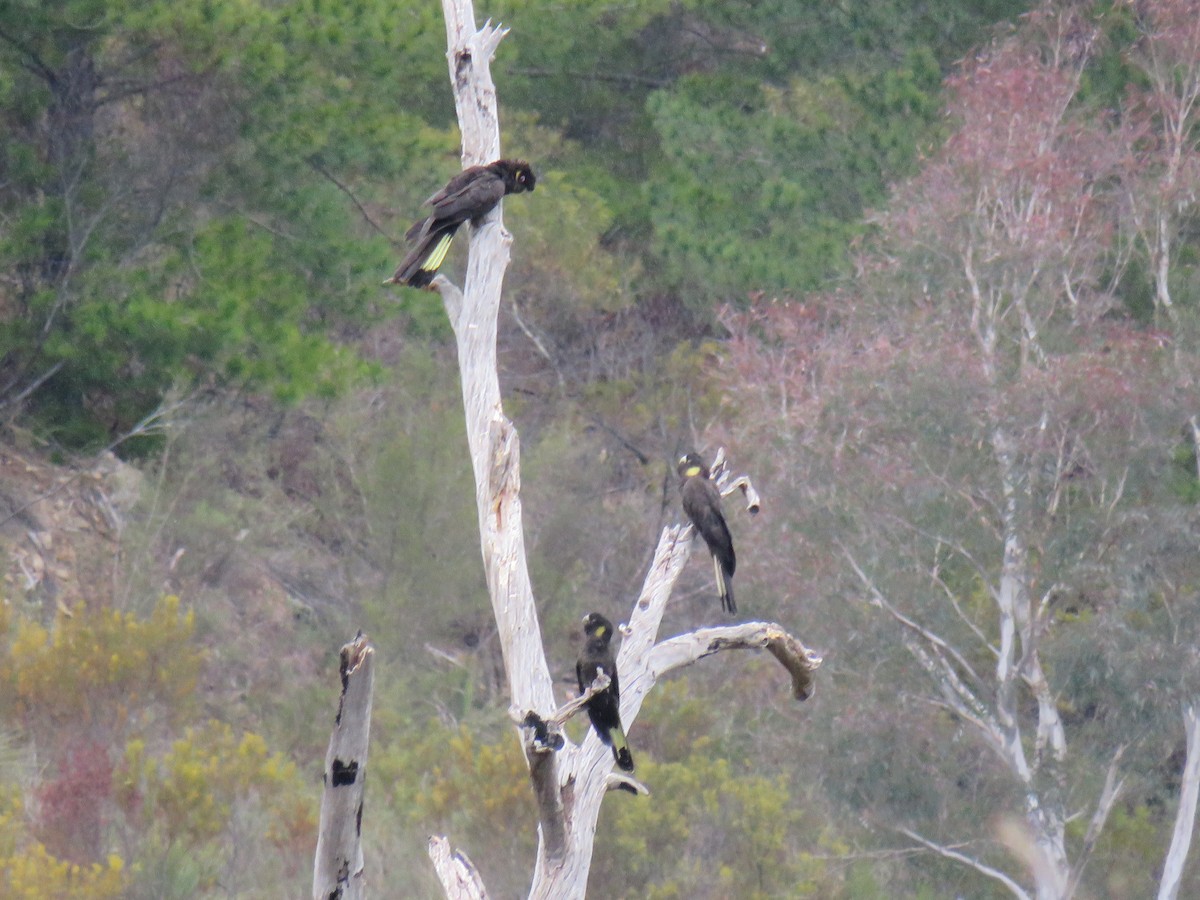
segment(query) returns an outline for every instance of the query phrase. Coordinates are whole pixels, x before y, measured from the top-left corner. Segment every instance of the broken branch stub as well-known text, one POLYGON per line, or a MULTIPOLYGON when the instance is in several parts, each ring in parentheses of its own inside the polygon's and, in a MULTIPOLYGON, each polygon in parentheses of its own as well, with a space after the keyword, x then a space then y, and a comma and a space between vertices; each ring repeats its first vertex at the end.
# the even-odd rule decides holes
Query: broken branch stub
POLYGON ((340 657, 341 696, 326 756, 318 841, 314 863, 313 900, 361 900, 365 895, 364 862, 361 841, 362 812, 372 704, 374 648, 360 631, 356 638, 342 647, 340 657))
POLYGON ((738 649, 766 649, 781 663, 791 676, 793 697, 799 701, 807 700, 813 693, 813 674, 823 661, 822 657, 775 623, 752 622, 738 625, 705 628, 671 638, 656 645, 649 655, 649 670, 655 680, 670 671, 690 665, 706 657, 725 650, 738 649))

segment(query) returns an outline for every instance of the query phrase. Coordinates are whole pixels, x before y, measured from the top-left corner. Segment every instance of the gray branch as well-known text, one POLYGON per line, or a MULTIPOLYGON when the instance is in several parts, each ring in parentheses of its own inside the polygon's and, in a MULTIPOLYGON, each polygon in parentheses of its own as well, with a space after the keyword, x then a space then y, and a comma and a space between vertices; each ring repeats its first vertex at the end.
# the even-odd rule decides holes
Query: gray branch
POLYGON ((997 881, 1008 889, 1019 900, 1032 900, 1030 894, 1009 876, 999 870, 987 865, 968 855, 941 844, 934 842, 907 828, 899 828, 899 832, 943 857, 965 864, 982 874, 997 881))
POLYGON ((710 469, 711 477, 715 482, 722 496, 728 496, 737 490, 741 491, 746 503, 746 509, 752 516, 757 514, 761 508, 761 499, 750 478, 746 475, 733 476, 727 467, 726 451, 724 447, 719 447, 715 455, 713 463, 710 469))
POLYGON ((751 622, 737 625, 704 628, 663 641, 655 646, 649 655, 649 668, 655 680, 670 671, 690 665, 706 657, 725 650, 741 649, 768 650, 792 676, 792 696, 799 701, 807 700, 813 693, 813 674, 822 662, 822 657, 804 646, 801 641, 789 634, 777 623, 751 622))

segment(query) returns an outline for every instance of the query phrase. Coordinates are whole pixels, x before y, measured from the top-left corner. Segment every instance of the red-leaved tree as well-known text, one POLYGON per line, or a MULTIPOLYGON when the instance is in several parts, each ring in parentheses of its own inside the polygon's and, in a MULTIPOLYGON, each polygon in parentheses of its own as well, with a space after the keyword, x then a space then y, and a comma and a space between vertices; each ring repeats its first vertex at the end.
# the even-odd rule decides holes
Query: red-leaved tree
MULTIPOLYGON (((1146 784, 1130 785, 1129 773, 1171 767, 1166 747, 1195 762, 1195 712, 1186 716, 1186 750, 1178 711, 1196 709, 1198 596, 1184 586, 1199 577, 1194 553, 1182 552, 1195 525, 1185 498, 1195 472, 1179 472, 1178 449, 1189 420, 1192 353, 1170 333, 1144 328, 1124 315, 1117 286, 1131 250, 1121 237, 1128 158, 1118 117, 1086 103, 1079 88, 1100 34, 1077 10, 1044 8, 1026 18, 1016 32, 965 63, 948 84, 952 135, 916 178, 897 188, 861 261, 858 280, 835 295, 798 302, 761 302, 747 313, 729 314, 728 388, 742 410, 742 446, 768 446, 780 493, 805 538, 800 561, 776 560, 780 580, 809 579, 806 596, 833 598, 818 618, 843 630, 829 654, 835 661, 855 653, 862 665, 843 675, 856 694, 839 719, 853 763, 824 778, 863 779, 849 793, 875 831, 893 829, 933 855, 967 866, 1016 897, 1063 898, 1078 894, 1088 872, 1102 887, 1123 847, 1106 846, 1106 828, 1121 796, 1136 810, 1162 801, 1146 784), (859 597, 867 617, 844 609, 846 596, 859 597)), ((1171 839, 1159 896, 1179 892, 1189 833, 1171 839)), ((1186 766, 1176 820, 1189 823, 1195 812, 1195 777, 1186 766)), ((1151 875, 1145 874, 1114 893, 1152 894, 1151 875)), ((1159 861, 1141 858, 1139 872, 1148 873, 1159 861)))
POLYGON ((1144 0, 1131 6, 1139 36, 1128 59, 1144 74, 1147 86, 1132 86, 1126 99, 1122 133, 1126 151, 1124 175, 1125 197, 1131 230, 1145 250, 1153 277, 1155 307, 1177 322, 1171 286, 1175 248, 1195 206, 1200 185, 1200 154, 1197 147, 1197 127, 1200 117, 1200 6, 1194 0, 1144 0))

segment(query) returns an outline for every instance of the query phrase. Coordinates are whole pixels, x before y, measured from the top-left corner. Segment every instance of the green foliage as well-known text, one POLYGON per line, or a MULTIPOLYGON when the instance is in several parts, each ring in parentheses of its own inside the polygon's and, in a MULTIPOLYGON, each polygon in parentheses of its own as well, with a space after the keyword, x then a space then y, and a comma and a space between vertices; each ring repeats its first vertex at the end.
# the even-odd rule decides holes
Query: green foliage
MULTIPOLYGON (((542 321, 549 323, 569 317, 581 319, 597 311, 611 311, 626 303, 621 291, 628 273, 621 273, 619 261, 601 247, 600 238, 613 219, 604 200, 592 190, 578 184, 564 171, 553 169, 539 169, 536 202, 514 202, 505 206, 505 222, 512 228, 519 251, 513 266, 510 288, 523 306, 530 305, 542 321)), ((531 158, 545 159, 540 155, 528 153, 531 158)))
POLYGON ((0 231, 0 269, 10 273, 0 305, 5 334, 0 346, 0 401, 9 399, 48 372, 32 403, 43 428, 67 445, 95 445, 129 428, 150 411, 173 382, 266 390, 286 399, 336 389, 362 368, 333 342, 334 334, 380 313, 378 281, 393 256, 386 242, 368 231, 359 204, 417 199, 393 188, 426 153, 446 145, 446 136, 395 110, 391 93, 375 89, 412 41, 433 40, 433 11, 420 12, 426 31, 394 28, 394 8, 381 4, 275 6, 221 1, 181 10, 167 3, 109 5, 99 14, 87 0, 46 5, 7 5, 1 12, 0 68, 11 78, 11 89, 0 93, 0 122, 6 126, 1 194, 10 213, 0 231))
MULTIPOLYGON (((372 404, 348 408, 332 422, 333 439, 342 452, 328 463, 326 503, 332 512, 349 504, 361 512, 367 532, 358 538, 368 558, 395 574, 381 589, 363 597, 367 628, 394 634, 415 649, 432 639, 440 643, 452 621, 486 621, 486 589, 483 584, 471 474, 462 415, 461 398, 447 363, 437 358, 435 349, 412 344, 405 350, 405 366, 383 390, 385 414, 372 404), (409 626, 414 616, 425 624, 423 634, 409 626), (432 618, 424 614, 426 610, 438 611, 432 618)), ((342 526, 356 527, 351 520, 342 526)))
MULTIPOLYGON (((739 896, 752 897, 847 897, 839 877, 816 857, 845 851, 834 837, 820 829, 781 780, 737 773, 702 740, 693 742, 677 762, 655 764, 645 752, 639 758, 639 774, 655 791, 651 800, 610 795, 602 810, 590 888, 617 897, 739 896)), ((494 741, 480 737, 477 728, 449 728, 433 720, 408 730, 408 738, 372 748, 373 783, 384 785, 388 806, 403 813, 404 824, 414 834, 449 833, 476 861, 487 860, 488 884, 511 885, 514 891, 524 888, 535 837, 532 827, 513 832, 512 824, 536 821, 526 769, 518 747, 505 727, 496 730, 494 741)), ((701 714, 698 705, 683 699, 684 719, 668 711, 672 724, 701 714)), ((682 687, 669 690, 672 699, 681 699, 682 687)), ((679 746, 678 734, 667 743, 679 746)))
POLYGON ((1200 473, 1198 469, 1199 461, 1197 444, 1193 442, 1178 444, 1172 456, 1172 465, 1170 476, 1174 491, 1181 501, 1192 504, 1200 503, 1200 473))
MULTIPOLYGON (((1195 462, 1189 426, 1197 361, 1187 312, 1150 329, 1148 304, 1115 309, 1102 284, 1105 269, 1127 249, 1110 243, 1123 229, 1126 195, 1110 193, 1125 138, 1087 103, 1069 108, 1071 73, 1037 71, 1044 53, 1007 41, 994 56, 976 57, 955 83, 962 128, 877 221, 885 251, 860 257, 860 278, 837 294, 792 304, 759 303, 745 316, 725 316, 734 336, 724 359, 744 467, 763 475, 786 522, 761 590, 804 597, 790 608, 831 640, 822 682, 834 693, 828 743, 807 728, 806 738, 823 743, 819 772, 828 800, 860 811, 879 846, 883 822, 905 823, 942 844, 976 834, 971 857, 1021 877, 1018 867, 989 841, 1003 832, 978 812, 1006 810, 1025 827, 1029 785, 1066 818, 1080 797, 1094 806, 1119 745, 1117 773, 1129 780, 1079 888, 1102 898, 1152 895, 1154 862, 1165 852, 1183 752, 1178 709, 1195 687, 1196 556, 1193 552, 1195 462), (1017 683, 1011 713, 1027 755, 1019 761, 997 751, 993 728, 973 721, 979 709, 997 715, 996 659, 1014 601, 1018 618, 1037 626, 1019 637, 1022 666, 1037 656, 1055 706, 1038 706, 1029 685, 1017 683), (1023 158, 1036 141, 1003 142, 1017 122, 1034 123, 1040 115, 1054 155, 1023 158), (1061 763, 1029 750, 1060 717, 1068 750, 1061 763), (1068 205, 1102 182, 1107 186, 1069 224, 1037 233, 1068 205), (1034 205, 1056 190, 1062 195, 1035 216, 1034 205), (957 713, 944 704, 959 691, 967 700, 957 713), (900 617, 929 631, 896 631, 900 617), (1054 87, 1065 100, 1039 110, 1054 87), (1027 780, 1020 765, 1033 759, 1038 773, 1027 780)), ((907 867, 929 895, 984 895, 978 877, 944 860, 918 857, 907 867)), ((1151 269, 1140 263, 1125 270, 1124 296, 1144 296, 1151 269)), ((1066 852, 1075 863, 1089 818, 1072 823, 1066 852)))
POLYGON ((607 896, 665 898, 709 896, 768 897, 842 897, 839 881, 816 856, 828 852, 823 835, 810 825, 802 808, 781 780, 736 773, 730 763, 701 750, 674 764, 639 760, 639 776, 655 791, 652 800, 632 801, 620 796, 611 797, 602 810, 592 874, 592 887, 603 884, 607 896))
POLYGON ((30 824, 31 817, 22 798, 22 790, 12 779, 13 771, 8 769, 8 774, 0 788, 0 894, 14 900, 38 900, 49 897, 58 900, 103 900, 127 896, 126 892, 131 873, 124 859, 116 853, 108 853, 100 861, 80 863, 50 852, 45 845, 35 839, 30 824))
MULTIPOLYGON (((420 202, 457 167, 438 10, 426 3, 278 4, 221 0, 182 10, 163 2, 109 4, 100 15, 92 0, 7 6, 0 15, 8 40, 0 43, 3 197, 9 214, 0 232, 0 269, 12 273, 0 305, 0 403, 37 384, 29 402, 40 428, 68 447, 102 445, 143 418, 173 384, 267 391, 286 401, 343 387, 362 367, 338 342, 382 315, 403 311, 415 333, 445 335, 440 308, 427 294, 399 290, 390 304, 377 286, 396 256, 379 232, 400 233, 420 202), (381 209, 404 211, 391 223, 381 209)), ((521 248, 511 275, 531 321, 558 349, 587 344, 588 312, 610 312, 667 291, 703 315, 716 303, 758 290, 793 293, 837 273, 860 211, 879 197, 883 181, 910 167, 917 142, 929 131, 939 68, 985 20, 1014 12, 1013 3, 936 4, 914 16, 903 2, 853 17, 815 6, 799 22, 789 4, 586 2, 558 9, 516 0, 490 11, 517 25, 500 60, 512 142, 540 166, 545 190, 511 213, 521 248), (579 142, 565 150, 558 130, 579 142)))
MULTIPOLYGON (((1153 874, 1161 863, 1169 842, 1169 831, 1162 826, 1160 811, 1153 811, 1145 804, 1118 803, 1114 808, 1098 841, 1092 863, 1097 869, 1093 876, 1104 892, 1102 896, 1114 898, 1154 894, 1157 887, 1153 874)), ((1082 839, 1083 827, 1075 826, 1073 838, 1082 839)))
POLYGON ((881 72, 873 78, 825 76, 817 80, 794 78, 783 88, 764 84, 744 97, 723 97, 715 103, 703 81, 689 80, 649 98, 649 107, 665 158, 646 199, 653 224, 657 274, 692 305, 708 308, 722 301, 741 300, 753 291, 794 294, 813 288, 841 270, 846 250, 865 208, 882 201, 887 181, 910 168, 920 139, 936 121, 939 72, 930 54, 913 52, 905 67, 881 72))
POLYGON ((206 886, 211 884, 210 872, 217 866, 217 855, 208 847, 201 848, 179 844, 160 846, 151 841, 145 849, 124 895, 131 900, 183 900, 203 896, 206 886))
POLYGON ((1131 59, 1130 50, 1139 38, 1135 10, 1121 3, 1105 2, 1098 5, 1100 12, 1098 18, 1103 30, 1103 42, 1095 58, 1082 74, 1081 92, 1085 101, 1095 102, 1103 109, 1117 109, 1133 83, 1145 86, 1145 79, 1131 59))
POLYGON ((800 14, 793 3, 700 2, 623 6, 606 2, 578 3, 520 18, 528 3, 503 5, 501 14, 519 23, 511 39, 517 54, 498 61, 507 71, 505 100, 565 129, 596 162, 589 177, 615 214, 610 241, 647 273, 632 289, 643 299, 667 290, 699 313, 756 291, 796 294, 843 272, 847 248, 863 210, 882 201, 887 182, 911 171, 921 145, 930 141, 937 123, 941 74, 990 21, 1019 14, 1026 4, 1010 2, 910 4, 903 2, 874 4, 868 13, 809 3, 800 14))
POLYGON ((489 892, 512 896, 528 888, 529 862, 536 850, 536 811, 523 756, 508 727, 498 727, 485 734, 478 727, 448 726, 433 719, 408 726, 402 739, 372 746, 372 785, 379 785, 389 807, 397 812, 402 829, 415 841, 422 841, 430 834, 454 834, 454 842, 476 860, 487 860, 489 892))
POLYGON ((640 379, 631 374, 625 379, 611 379, 590 385, 585 396, 587 408, 606 418, 621 422, 630 433, 649 432, 658 445, 667 447, 663 454, 664 459, 671 459, 679 433, 695 433, 719 413, 723 400, 720 388, 712 376, 718 361, 719 344, 713 340, 679 341, 666 349, 656 361, 653 378, 640 379))
POLYGON ((160 758, 151 755, 144 741, 136 739, 127 744, 118 795, 128 814, 145 828, 152 822, 161 827, 168 842, 197 847, 224 834, 235 808, 250 805, 262 810, 265 841, 284 848, 307 846, 316 827, 316 795, 300 776, 296 764, 279 753, 271 753, 264 738, 254 733, 236 734, 228 724, 212 721, 188 729, 160 758))
POLYGON ((406 811, 412 823, 432 828, 447 829, 470 822, 470 827, 483 833, 488 831, 505 832, 508 822, 525 820, 534 813, 527 783, 527 771, 518 746, 508 734, 494 742, 485 742, 465 727, 447 728, 434 721, 426 721, 415 733, 415 740, 382 749, 374 761, 398 808, 406 811), (419 779, 412 779, 412 773, 423 773, 419 779))
MULTIPOLYGON (((504 714, 503 676, 482 579, 461 414, 441 300, 427 292, 379 289, 398 252, 373 226, 397 237, 459 164, 437 4, 238 0, 194 4, 65 2, 5 6, 0 24, 58 72, 78 57, 132 92, 71 115, 14 42, 0 42, 0 403, 53 372, 29 400, 40 429, 71 447, 102 443, 152 410, 170 384, 243 390, 289 402, 319 397, 287 412, 253 397, 230 430, 168 446, 163 472, 193 482, 154 511, 139 593, 155 599, 171 554, 170 578, 202 585, 197 624, 181 612, 112 619, 84 609, 46 629, 16 622, 0 670, 9 688, 0 708, 49 752, 45 784, 69 784, 61 733, 119 726, 117 796, 130 854, 112 896, 186 898, 220 890, 240 848, 263 864, 249 895, 275 897, 309 861, 316 789, 283 755, 313 771, 313 705, 328 699, 335 663, 307 644, 333 645, 361 623, 381 647, 367 832, 414 897, 433 892, 420 847, 428 831, 448 831, 475 859, 498 896, 524 891, 536 840, 526 772, 504 714), (320 403, 364 369, 351 348, 367 348, 395 368, 360 394, 320 403), (56 633, 72 630, 82 673, 53 666, 56 633), (213 689, 223 723, 199 721, 195 684, 213 689), (282 654, 260 654, 264 628, 282 654), (220 678, 198 679, 206 658, 220 678)), ((1025 4, 944 0, 840 6, 779 0, 548 4, 510 0, 486 11, 514 28, 493 66, 504 107, 504 152, 533 160, 540 189, 505 205, 515 241, 503 313, 506 399, 521 423, 530 563, 555 677, 569 676, 580 608, 627 604, 659 522, 673 514, 668 460, 680 443, 729 437, 735 464, 765 488, 765 515, 738 533, 747 598, 830 652, 820 699, 794 711, 749 674, 696 670, 656 690, 631 735, 652 800, 607 797, 591 888, 618 896, 982 896, 979 880, 949 861, 857 858, 852 847, 895 848, 895 836, 866 825, 848 837, 844 823, 900 817, 956 839, 980 827, 978 812, 1018 803, 957 722, 907 701, 917 680, 845 571, 848 547, 902 600, 987 674, 995 659, 942 598, 949 592, 969 620, 985 620, 992 594, 981 567, 924 536, 948 535, 988 565, 998 499, 970 356, 918 312, 940 286, 911 269, 891 281, 887 314, 870 323, 832 302, 815 330, 764 344, 757 368, 731 358, 708 330, 716 305, 755 294, 793 295, 841 275, 863 217, 939 134, 939 77, 995 19, 1014 16, 1025 4)), ((1095 401, 1061 411, 1057 391, 1022 382, 1016 419, 1034 409, 1088 445, 1048 442, 1026 459, 1036 497, 1060 450, 1081 461, 1037 531, 1034 589, 1070 584, 1069 602, 1051 604, 1052 666, 1074 753, 1100 746, 1106 717, 1121 713, 1162 743, 1160 675, 1174 656, 1144 642, 1188 621, 1189 551, 1173 502, 1193 502, 1194 468, 1176 417, 1120 422, 1105 413, 1148 408, 1105 373, 1150 371, 1095 345, 1095 401), (1131 434, 1171 435, 1170 442, 1121 459, 1131 434), (1095 538, 1105 509, 1119 526, 1102 545, 1095 538)), ((1115 815, 1104 875, 1114 897, 1149 893, 1119 872, 1152 870, 1157 814, 1115 815)), ((63 863, 23 834, 16 849, 48 870, 63 863)), ((1078 332, 1045 335, 1054 353, 1077 353, 1078 332)), ((1116 52, 1094 95, 1119 96, 1116 52)), ((690 628, 695 605, 672 604, 671 617, 690 628)))

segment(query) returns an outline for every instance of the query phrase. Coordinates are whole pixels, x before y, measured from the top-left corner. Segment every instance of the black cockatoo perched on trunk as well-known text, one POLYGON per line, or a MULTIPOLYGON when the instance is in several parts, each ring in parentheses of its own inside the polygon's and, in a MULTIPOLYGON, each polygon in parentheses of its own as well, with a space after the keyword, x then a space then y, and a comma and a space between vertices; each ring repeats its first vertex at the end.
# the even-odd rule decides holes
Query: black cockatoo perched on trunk
POLYGON ((428 286, 445 258, 455 233, 464 222, 475 222, 494 208, 505 195, 534 190, 536 178, 529 164, 523 161, 501 159, 483 166, 471 166, 453 177, 445 186, 426 201, 434 210, 428 217, 413 224, 406 234, 406 239, 416 244, 385 284, 403 284, 415 287, 428 286))

